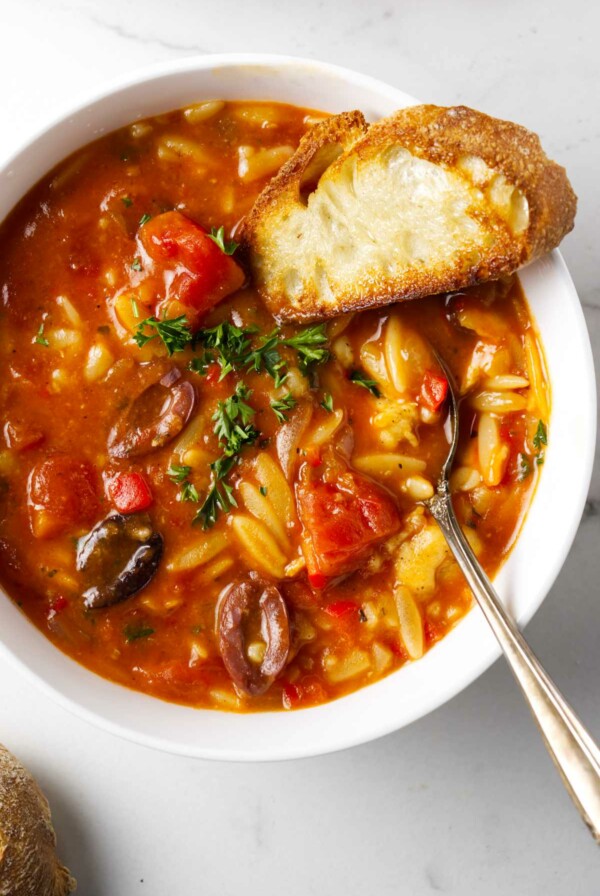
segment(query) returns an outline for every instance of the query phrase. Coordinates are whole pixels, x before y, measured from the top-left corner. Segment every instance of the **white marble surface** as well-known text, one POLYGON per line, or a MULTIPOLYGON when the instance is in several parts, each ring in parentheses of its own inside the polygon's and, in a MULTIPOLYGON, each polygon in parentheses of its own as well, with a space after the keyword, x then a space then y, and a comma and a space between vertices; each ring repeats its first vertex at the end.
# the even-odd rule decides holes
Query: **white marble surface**
MULTIPOLYGON (((39 778, 52 803, 61 852, 79 879, 81 896, 188 896, 237 893, 336 896, 447 893, 461 895, 595 896, 600 890, 598 852, 570 805, 504 665, 500 663, 449 704, 409 728, 371 745, 320 759, 260 766, 213 764, 162 755, 122 741, 93 728, 48 702, 5 663, 0 661, 0 739, 21 756, 39 778)), ((153 61, 207 52, 268 51, 323 58, 378 76, 423 99, 441 103, 463 102, 523 123, 540 133, 548 152, 566 165, 580 199, 577 229, 564 243, 564 252, 584 305, 597 356, 600 351, 600 289, 597 282, 600 133, 600 18, 589 0, 507 0, 503 2, 391 0, 286 3, 269 0, 169 0, 61 0, 0 0, 0 159, 71 99, 127 71, 153 61)), ((600 550, 600 476, 596 473, 587 510, 572 553, 557 583, 527 632, 532 644, 597 737, 600 733, 600 550)))

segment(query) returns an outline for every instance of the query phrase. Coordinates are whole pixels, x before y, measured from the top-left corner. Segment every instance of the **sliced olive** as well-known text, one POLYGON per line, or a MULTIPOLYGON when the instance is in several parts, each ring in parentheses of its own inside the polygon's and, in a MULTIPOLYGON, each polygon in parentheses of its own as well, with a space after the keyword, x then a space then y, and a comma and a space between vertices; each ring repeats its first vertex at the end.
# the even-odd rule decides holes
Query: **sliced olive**
POLYGON ((155 449, 163 447, 180 433, 192 414, 196 399, 194 387, 189 381, 180 379, 180 372, 175 368, 164 375, 161 380, 145 389, 122 414, 110 433, 108 439, 108 451, 112 457, 132 457, 146 454, 155 449))
POLYGON ((242 692, 255 696, 262 694, 267 690, 286 664, 290 645, 290 628, 286 604, 277 587, 261 578, 254 572, 249 576, 234 583, 223 594, 217 607, 217 633, 220 653, 226 668, 234 683, 242 692), (252 635, 259 633, 265 645, 264 656, 259 663, 248 657, 247 649, 252 635))
POLYGON ((145 514, 122 515, 113 513, 97 524, 87 535, 80 539, 77 551, 77 569, 83 572, 87 587, 83 594, 84 602, 89 609, 106 607, 124 600, 142 590, 155 575, 163 553, 163 537, 158 533, 153 531, 149 517, 145 514))

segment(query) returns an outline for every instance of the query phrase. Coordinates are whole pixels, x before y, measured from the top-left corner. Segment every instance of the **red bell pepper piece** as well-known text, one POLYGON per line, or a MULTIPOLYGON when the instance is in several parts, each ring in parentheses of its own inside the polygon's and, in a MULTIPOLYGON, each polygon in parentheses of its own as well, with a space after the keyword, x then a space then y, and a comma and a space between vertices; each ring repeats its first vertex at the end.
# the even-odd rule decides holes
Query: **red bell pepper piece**
POLYGON ((154 502, 149 485, 141 474, 134 472, 120 473, 111 480, 108 486, 108 494, 116 509, 121 513, 127 514, 147 509, 154 502))
POLYGON ((341 618, 346 616, 349 614, 358 610, 358 606, 355 602, 348 600, 339 600, 331 603, 323 608, 325 613, 326 613, 334 618, 341 618))
POLYGON ((425 372, 421 390, 421 401, 423 405, 433 412, 437 412, 447 398, 449 387, 447 379, 443 376, 429 370, 425 372))

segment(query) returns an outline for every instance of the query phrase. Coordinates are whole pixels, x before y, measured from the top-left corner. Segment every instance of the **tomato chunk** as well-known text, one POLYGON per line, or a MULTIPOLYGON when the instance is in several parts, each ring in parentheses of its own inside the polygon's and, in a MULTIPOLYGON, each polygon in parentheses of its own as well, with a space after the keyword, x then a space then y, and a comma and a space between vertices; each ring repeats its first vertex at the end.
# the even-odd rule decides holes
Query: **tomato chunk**
POLYGON ((134 472, 117 474, 109 483, 107 490, 110 498, 115 507, 120 513, 127 514, 144 510, 151 506, 153 498, 149 485, 141 474, 134 472))
POLYGON ((421 401, 423 405, 433 412, 438 411, 446 399, 448 394, 449 386, 447 379, 443 376, 429 370, 425 372, 421 390, 421 401))
POLYGON ((94 468, 87 462, 75 459, 67 455, 57 454, 36 465, 30 474, 28 494, 31 530, 36 538, 51 538, 63 534, 74 527, 92 522, 97 515, 99 506, 96 490, 96 474, 94 468))
POLYGON ((341 618, 346 616, 353 612, 357 612, 358 606, 355 602, 348 600, 339 600, 331 603, 324 607, 324 612, 334 618, 341 618))
POLYGON ((169 279, 168 298, 201 312, 206 312, 222 299, 242 286, 246 275, 233 259, 225 254, 202 227, 178 211, 170 211, 157 216, 143 225, 139 233, 139 240, 144 250, 157 265, 175 273, 169 279))
POLYGON ((328 579, 354 570, 377 543, 397 532, 401 524, 399 512, 391 496, 370 480, 346 468, 330 481, 323 478, 316 478, 317 472, 310 469, 309 476, 305 475, 297 490, 299 515, 303 527, 302 546, 310 584, 316 588, 324 587, 328 579))

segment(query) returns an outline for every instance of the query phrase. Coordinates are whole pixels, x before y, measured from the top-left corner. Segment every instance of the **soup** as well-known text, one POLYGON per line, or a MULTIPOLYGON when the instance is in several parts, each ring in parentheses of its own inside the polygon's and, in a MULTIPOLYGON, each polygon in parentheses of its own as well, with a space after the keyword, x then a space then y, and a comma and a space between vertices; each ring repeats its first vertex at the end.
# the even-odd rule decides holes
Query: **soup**
POLYGON ((194 706, 242 711, 292 709, 318 704, 364 686, 421 657, 468 612, 473 599, 427 507, 447 452, 447 383, 435 352, 445 358, 461 393, 459 448, 451 483, 458 520, 487 573, 493 576, 515 541, 544 459, 550 405, 541 347, 517 278, 307 326, 277 326, 248 280, 235 232, 261 190, 320 114, 278 104, 213 101, 133 124, 101 139, 72 156, 39 183, 2 224, 0 266, 3 445, 0 451, 0 576, 6 592, 56 646, 99 675, 158 697, 194 706))

